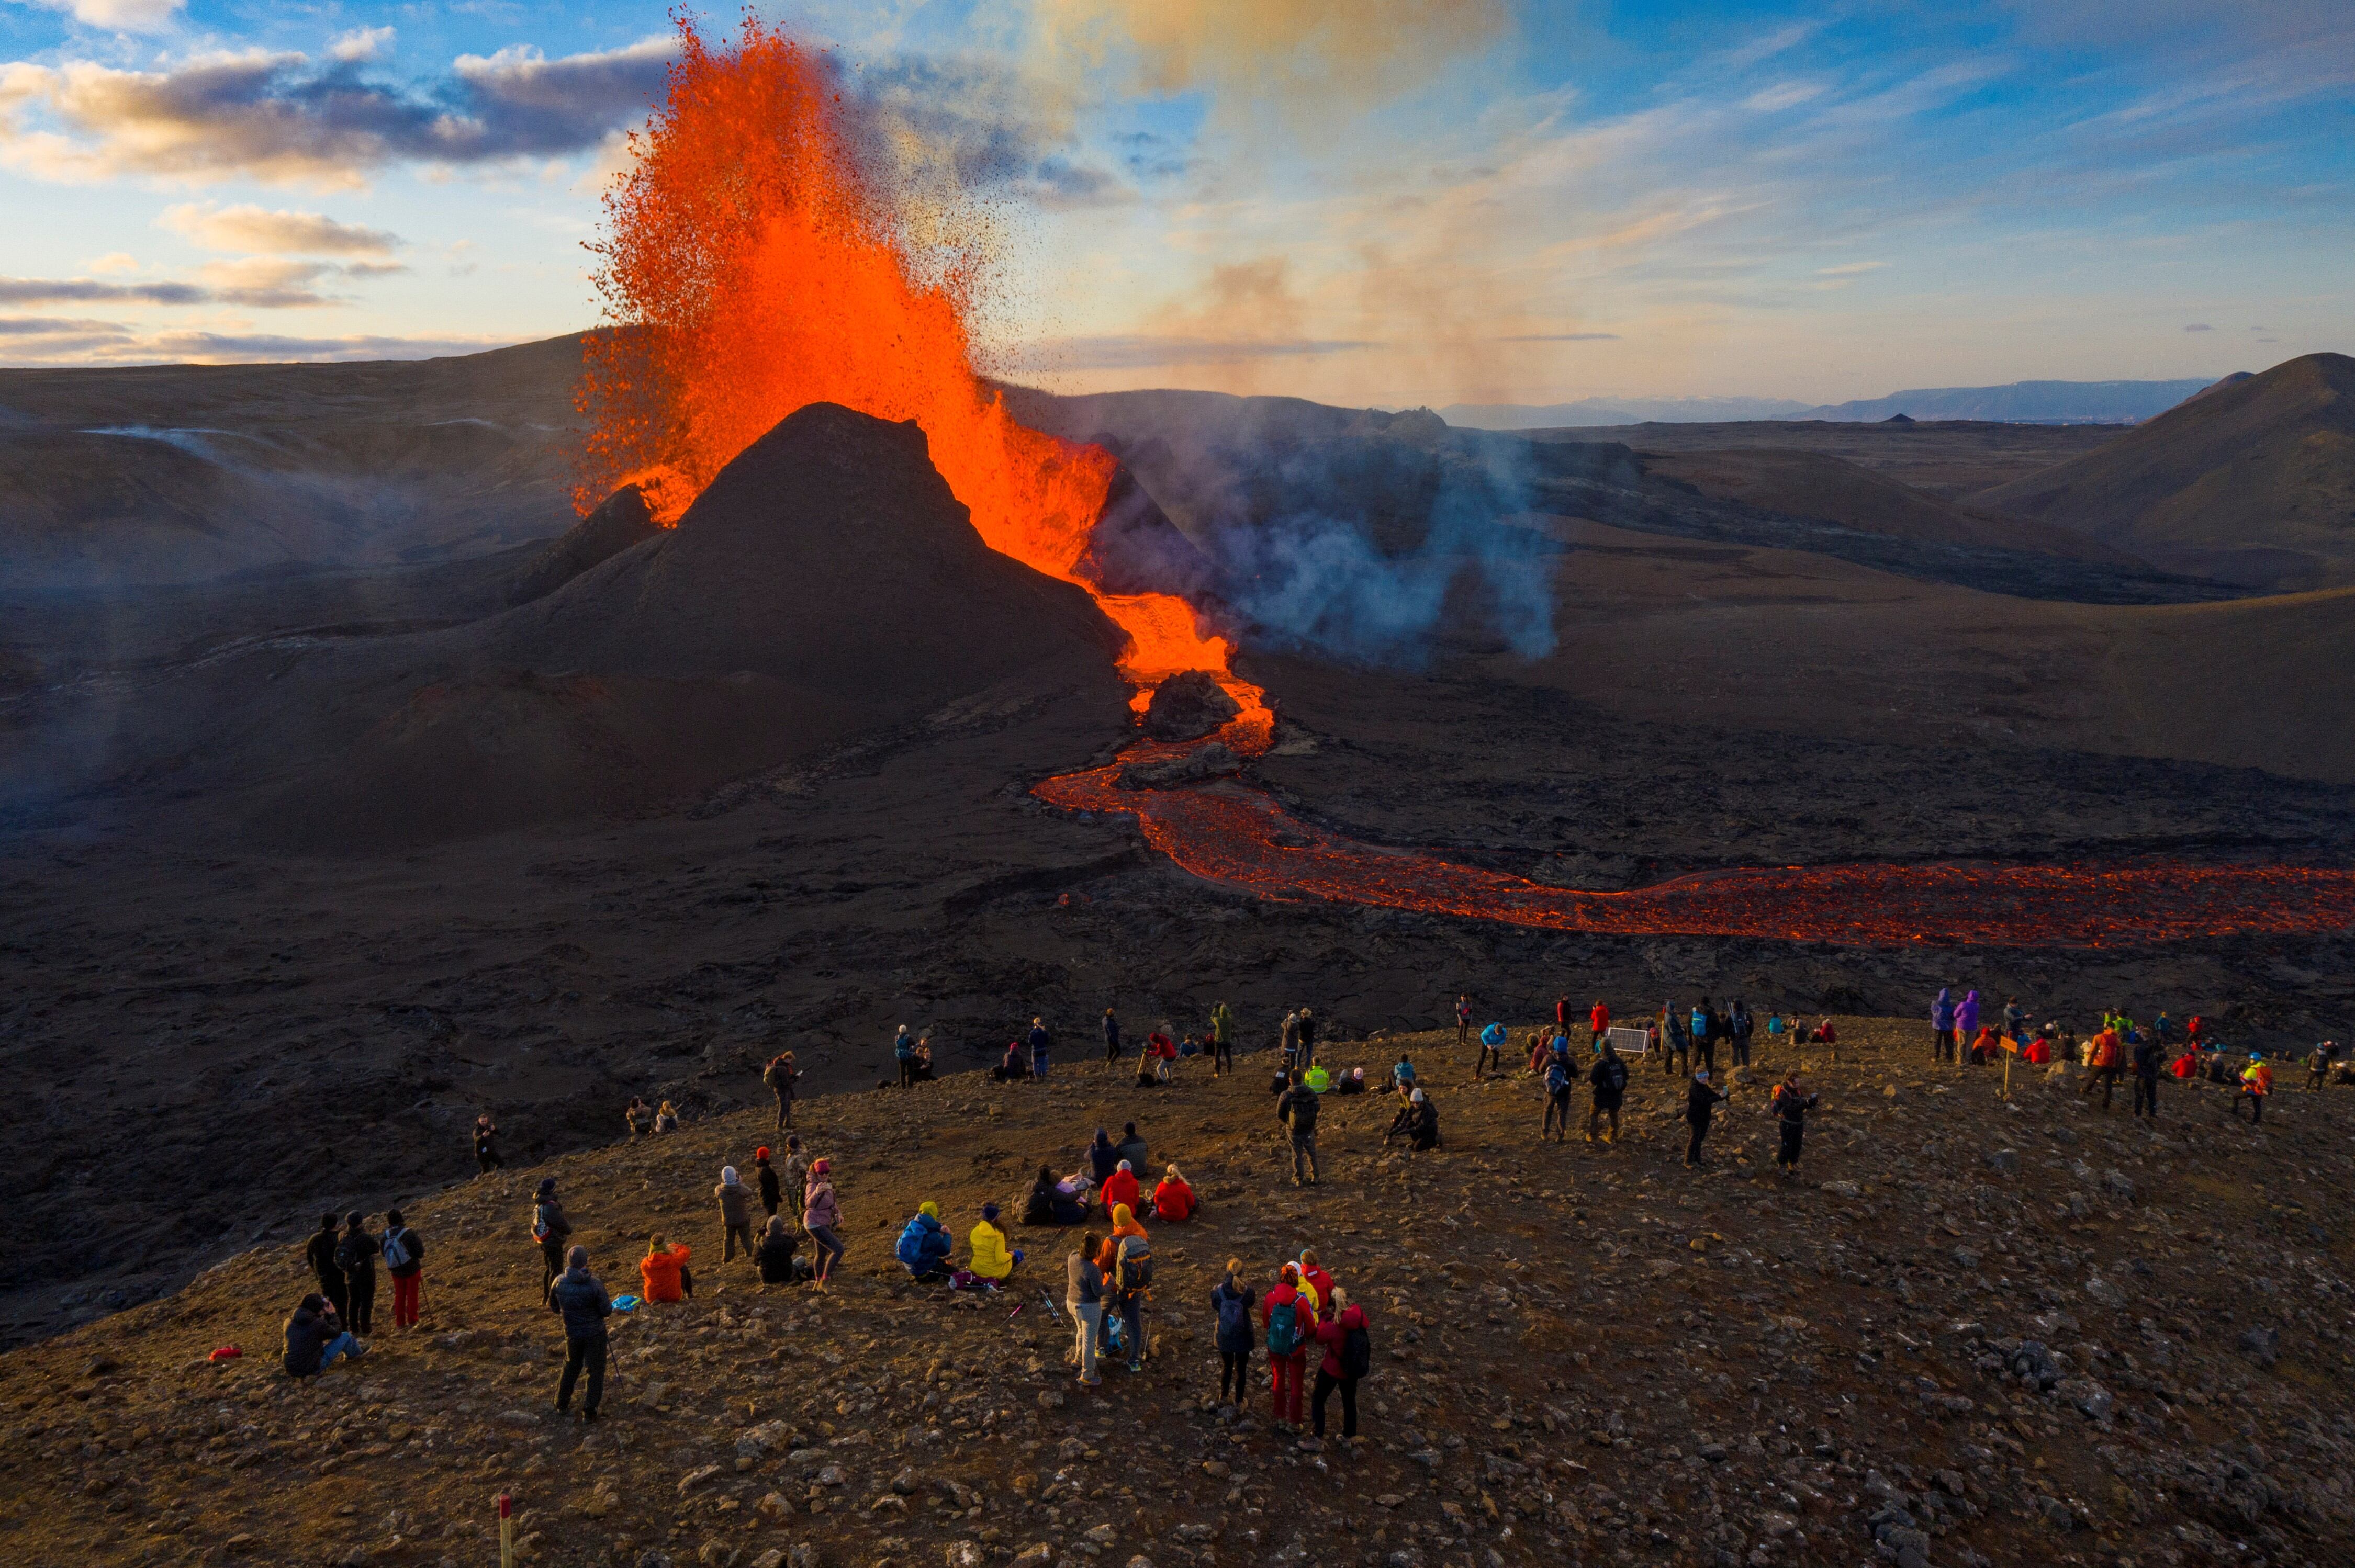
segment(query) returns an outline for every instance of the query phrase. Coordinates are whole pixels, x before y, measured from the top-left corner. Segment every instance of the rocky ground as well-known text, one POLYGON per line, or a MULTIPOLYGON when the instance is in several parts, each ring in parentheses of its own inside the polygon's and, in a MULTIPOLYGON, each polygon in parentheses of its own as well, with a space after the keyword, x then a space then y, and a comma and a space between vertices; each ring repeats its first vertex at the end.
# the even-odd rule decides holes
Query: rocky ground
MULTIPOLYGON (((710 1182, 771 1135, 752 1112, 691 1122, 678 1137, 568 1155, 404 1202, 428 1249, 421 1330, 378 1335, 366 1360, 298 1386, 277 1370, 278 1322, 308 1285, 298 1246, 272 1244, 232 1257, 178 1293, 0 1357, 0 1538, 22 1563, 452 1563, 492 1561, 494 1495, 513 1494, 527 1563, 641 1565, 1345 1563, 1497 1568, 1505 1562, 1734 1563, 2343 1563, 2355 1552, 2347 1226, 2330 1200, 2348 1181, 2349 1091, 2282 1092, 2262 1131, 2231 1119, 2221 1091, 2170 1085, 2156 1128, 2030 1075, 1931 1065, 1915 1023, 1847 1019, 1838 1060, 1808 1053, 1824 1103, 1796 1181, 1770 1173, 1763 1080, 1739 1086, 1703 1173, 1682 1170, 1678 1079, 1639 1070, 1620 1144, 1538 1143, 1539 1094, 1526 1077, 1476 1086, 1453 1036, 1414 1035, 1335 1047, 1327 1060, 1378 1074, 1409 1050, 1440 1098, 1446 1145, 1423 1157, 1383 1150, 1380 1099, 1329 1101, 1321 1186, 1293 1189, 1260 1054, 1225 1081, 1188 1062, 1166 1091, 1066 1055, 1050 1086, 997 1087, 978 1077, 812 1101, 800 1118, 812 1150, 834 1154, 853 1248, 837 1292, 758 1291, 745 1265, 719 1263, 710 1182), (903 1284, 889 1246, 917 1202, 935 1198, 961 1237, 981 1202, 1015 1202, 1041 1160, 1068 1169, 1092 1128, 1131 1119, 1207 1200, 1196 1224, 1158 1228, 1155 1358, 1091 1393, 1072 1383, 1054 1309, 1067 1235, 1017 1230, 1029 1255, 1009 1295, 964 1298, 903 1284), (1370 1314, 1377 1357, 1358 1446, 1279 1439, 1261 1405, 1219 1412, 1206 1293, 1230 1254, 1256 1283, 1310 1245, 1370 1314), (601 1277, 618 1289, 654 1228, 697 1246, 699 1298, 618 1318, 605 1418, 586 1426, 551 1413, 560 1332, 540 1306, 525 1200, 540 1175, 556 1175, 601 1277)), ((1777 1076, 1789 1054, 1763 1053, 1754 1078, 1777 1076)))

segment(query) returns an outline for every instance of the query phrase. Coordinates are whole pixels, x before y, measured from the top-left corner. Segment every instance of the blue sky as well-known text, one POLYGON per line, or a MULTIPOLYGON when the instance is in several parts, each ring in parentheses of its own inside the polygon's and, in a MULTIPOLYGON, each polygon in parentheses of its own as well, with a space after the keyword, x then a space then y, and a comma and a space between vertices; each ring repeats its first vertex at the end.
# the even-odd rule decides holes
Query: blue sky
MULTIPOLYGON (((956 167, 1009 226, 986 330, 995 366, 1069 388, 1181 384, 1380 404, 1558 400, 1594 395, 1863 397, 1913 386, 2213 375, 2355 344, 2355 5, 2314 3, 1512 5, 1509 0, 904 0, 772 11, 838 51, 857 91, 956 167)), ((0 0, 0 363, 433 354, 559 334, 596 319, 582 254, 622 129, 659 89, 668 24, 655 4, 226 5, 208 0, 0 0)))

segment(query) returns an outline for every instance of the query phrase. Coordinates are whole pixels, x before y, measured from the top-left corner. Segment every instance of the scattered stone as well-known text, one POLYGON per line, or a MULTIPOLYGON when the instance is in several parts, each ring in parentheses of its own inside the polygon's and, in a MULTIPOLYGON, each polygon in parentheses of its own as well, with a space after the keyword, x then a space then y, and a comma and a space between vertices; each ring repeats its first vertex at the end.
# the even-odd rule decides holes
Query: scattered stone
POLYGON ((1984 1162, 1988 1170, 1998 1174, 2007 1176, 2016 1176, 2021 1169, 2019 1155, 2010 1149, 1998 1149, 1989 1151, 1984 1158, 1984 1162))
POLYGON ((2277 1328, 2261 1326, 2249 1329, 2240 1336, 2237 1348, 2241 1354, 2261 1368, 2271 1371, 2276 1364, 2280 1356, 2281 1335, 2277 1328))
POLYGON ((1122 769, 1114 782, 1124 789, 1164 789, 1237 771, 1242 764, 1240 758, 1222 743, 1214 741, 1190 749, 1176 757, 1129 765, 1122 769))
POLYGON ((683 1498, 698 1488, 709 1482, 719 1473, 722 1467, 719 1464, 712 1463, 689 1470, 681 1477, 677 1487, 677 1494, 683 1498))

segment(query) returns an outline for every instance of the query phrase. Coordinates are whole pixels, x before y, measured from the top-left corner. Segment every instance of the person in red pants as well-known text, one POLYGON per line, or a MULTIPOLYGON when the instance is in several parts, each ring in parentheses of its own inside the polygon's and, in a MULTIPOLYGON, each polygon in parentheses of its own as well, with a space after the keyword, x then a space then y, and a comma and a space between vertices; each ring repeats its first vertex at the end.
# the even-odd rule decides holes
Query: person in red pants
POLYGON ((1272 1425, 1296 1432, 1302 1425, 1306 1349, 1315 1337, 1316 1313, 1310 1298, 1301 1291, 1299 1266, 1287 1262, 1283 1267, 1280 1282, 1269 1290, 1263 1302, 1263 1322, 1272 1373, 1272 1425))
POLYGON ((413 1328, 419 1323, 423 1243, 406 1224, 400 1210, 386 1211, 386 1227, 378 1244, 393 1285, 393 1324, 396 1329, 413 1328))

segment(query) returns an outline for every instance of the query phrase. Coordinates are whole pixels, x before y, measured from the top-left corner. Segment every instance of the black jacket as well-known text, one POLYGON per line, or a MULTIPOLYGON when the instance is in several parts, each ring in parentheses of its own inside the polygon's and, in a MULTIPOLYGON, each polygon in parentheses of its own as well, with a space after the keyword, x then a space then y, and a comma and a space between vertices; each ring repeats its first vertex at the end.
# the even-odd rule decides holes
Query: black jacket
POLYGON ((535 1199, 533 1216, 535 1225, 544 1224, 548 1229, 548 1234, 540 1239, 544 1245, 562 1245, 573 1232, 559 1198, 551 1196, 544 1199, 535 1199))
POLYGON ((1771 1106, 1778 1118, 1786 1123, 1803 1126, 1806 1113, 1819 1103, 1819 1096, 1812 1093, 1800 1094, 1790 1091, 1785 1086, 1777 1086, 1771 1106))
POLYGON ((586 1269, 568 1268, 552 1285, 549 1295, 550 1308, 561 1314, 568 1340, 595 1340, 606 1337, 605 1319, 613 1310, 611 1299, 602 1284, 586 1269))
POLYGON ((356 1280, 365 1277, 372 1279, 379 1255, 379 1239, 363 1228, 345 1230, 336 1246, 336 1262, 348 1278, 356 1280))
POLYGON ((1290 1086, 1278 1101, 1276 1109, 1278 1119, 1288 1122, 1295 1138, 1310 1136, 1316 1132, 1319 1109, 1319 1096, 1305 1085, 1290 1086))
POLYGON ((338 1333, 325 1318, 306 1307, 298 1306, 283 1325, 283 1368, 290 1376, 307 1377, 318 1373, 323 1350, 338 1333))
POLYGON ((1614 1054, 1598 1058, 1586 1076, 1598 1104, 1614 1104, 1624 1093, 1627 1079, 1627 1071, 1625 1060, 1614 1054))
POLYGON ((1700 1124, 1710 1122, 1715 1106, 1726 1099, 1728 1096, 1696 1079, 1689 1083, 1687 1106, 1685 1115, 1689 1122, 1700 1124))
POLYGON ((765 1284, 791 1284, 794 1279, 794 1260, 797 1245, 792 1234, 765 1234, 757 1245, 755 1255, 760 1274, 765 1284))
POLYGON ((339 1286, 343 1283, 341 1267, 337 1261, 337 1253, 340 1243, 340 1234, 332 1230, 322 1230, 313 1234, 306 1251, 306 1256, 315 1277, 323 1282, 339 1286))
POLYGON ((756 1165, 759 1190, 763 1205, 773 1213, 781 1203, 781 1192, 779 1180, 772 1165, 765 1161, 756 1165))

